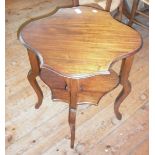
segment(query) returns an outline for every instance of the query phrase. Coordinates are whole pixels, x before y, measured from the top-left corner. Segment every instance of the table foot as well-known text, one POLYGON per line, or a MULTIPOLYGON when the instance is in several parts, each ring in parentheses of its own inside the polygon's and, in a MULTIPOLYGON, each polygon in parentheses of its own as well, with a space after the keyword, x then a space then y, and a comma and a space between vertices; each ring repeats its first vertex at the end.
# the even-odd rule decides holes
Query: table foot
POLYGON ((76 114, 76 109, 69 108, 69 119, 68 119, 71 132, 71 148, 74 148, 75 134, 75 128, 76 114))
POLYGON ((38 84, 36 80, 36 76, 37 75, 33 74, 32 70, 30 70, 27 76, 27 77, 29 81, 29 82, 36 93, 38 98, 38 102, 35 104, 35 109, 37 109, 41 106, 43 98, 43 94, 41 89, 38 84))

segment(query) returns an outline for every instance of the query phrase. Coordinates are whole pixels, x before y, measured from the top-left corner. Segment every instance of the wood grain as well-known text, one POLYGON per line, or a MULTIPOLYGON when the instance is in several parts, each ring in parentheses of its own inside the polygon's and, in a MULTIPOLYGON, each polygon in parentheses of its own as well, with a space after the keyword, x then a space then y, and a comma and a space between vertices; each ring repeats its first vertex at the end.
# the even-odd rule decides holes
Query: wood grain
POLYGON ((46 18, 34 21, 25 26, 21 32, 21 37, 24 42, 24 45, 36 50, 40 53, 43 58, 44 62, 43 64, 50 67, 53 70, 63 75, 64 76, 76 78, 79 77, 87 77, 93 75, 100 74, 100 73, 108 70, 111 64, 115 61, 126 57, 138 51, 142 44, 141 38, 139 34, 128 26, 124 25, 113 19, 109 13, 104 11, 98 10, 93 12, 94 8, 81 6, 80 7, 72 8, 59 9, 55 14, 46 18), (78 13, 80 9, 80 13, 78 13))
MULTIPOLYGON (((104 75, 99 75, 94 77, 90 77, 85 79, 80 79, 78 80, 79 84, 79 87, 77 100, 77 104, 87 103, 94 104, 98 104, 102 96, 104 95, 116 87, 119 83, 119 78, 117 74, 112 70, 110 70, 110 74, 104 75)), ((40 77, 44 82, 51 90, 52 94, 52 99, 55 100, 60 100, 65 102, 70 103, 70 97, 69 93, 70 89, 69 88, 70 84, 68 84, 68 80, 70 79, 65 78, 54 72, 50 71, 43 67, 40 73, 40 77)))
MULTIPOLYGON (((110 10, 111 0, 106 1, 106 11, 96 10, 91 7, 79 7, 55 9, 55 13, 48 16, 23 25, 19 30, 18 36, 21 42, 31 53, 29 56, 31 67, 31 71, 28 77, 30 83, 34 89, 38 97, 38 102, 35 107, 38 108, 42 103, 43 96, 35 77, 40 75, 41 79, 52 89, 56 90, 53 96, 64 101, 69 101, 69 115, 68 120, 71 132, 71 148, 74 148, 75 136, 76 108, 81 96, 88 102, 92 101, 92 97, 96 104, 100 101, 101 97, 117 86, 119 82, 124 86, 114 105, 114 110, 117 117, 119 120, 123 117, 119 111, 120 105, 122 102, 131 91, 128 78, 132 63, 129 58, 140 49, 142 42, 140 35, 135 31, 128 27, 118 22, 111 17, 110 13, 106 12, 110 10), (120 75, 120 81, 112 75, 109 69, 113 63, 124 58, 120 75), (108 90, 103 91, 101 90, 99 78, 103 82, 108 81, 102 85, 108 90), (85 78, 85 79, 81 85, 81 78, 85 78), (100 22, 102 17, 104 17, 104 21, 100 22), (104 77, 108 72, 110 76, 104 77), (90 76, 94 76, 94 78, 87 78, 90 76), (95 87, 95 91, 90 88, 95 87), (92 91, 96 92, 92 96, 92 91), (127 33, 124 35, 123 30, 127 33)), ((74 1, 74 6, 78 5, 77 1, 74 1)))
MULTIPOLYGON (((34 0, 29 1, 19 0, 12 1, 8 0, 6 2, 6 49, 6 137, 11 134, 12 140, 7 142, 6 155, 24 154, 29 155, 35 155, 42 154, 47 155, 56 154, 79 154, 80 151, 84 154, 89 151, 96 151, 96 155, 106 150, 107 142, 113 142, 112 148, 121 144, 121 151, 123 155, 131 153, 140 154, 144 153, 146 155, 148 146, 148 141, 144 141, 145 134, 136 134, 135 139, 130 138, 126 143, 122 143, 123 138, 117 138, 121 130, 127 129, 131 131, 130 133, 134 130, 132 122, 138 119, 132 118, 132 116, 136 115, 140 118, 138 122, 142 122, 142 125, 148 126, 148 121, 144 121, 148 116, 142 116, 143 112, 140 110, 148 101, 148 65, 149 67, 148 58, 148 32, 137 26, 138 30, 143 35, 144 45, 140 52, 136 54, 131 72, 130 78, 129 78, 133 86, 130 96, 125 100, 120 109, 120 110, 123 115, 123 121, 119 121, 117 125, 112 125, 110 120, 114 117, 113 106, 114 99, 121 89, 116 89, 102 98, 98 106, 79 106, 77 113, 77 131, 76 135, 78 139, 75 144, 75 150, 71 150, 69 146, 69 130, 67 122, 68 106, 63 102, 51 102, 51 95, 49 90, 43 82, 37 78, 38 81, 44 93, 45 98, 42 106, 38 111, 34 110, 35 95, 26 78, 27 73, 30 68, 26 49, 22 46, 20 44, 16 37, 16 33, 20 25, 25 21, 30 19, 47 13, 56 8, 55 5, 67 5, 71 4, 71 0, 58 0, 54 1, 34 0), (99 150, 99 142, 105 140, 105 145, 102 145, 99 150), (129 125, 123 125, 124 123, 129 125)), ((112 68, 119 73, 120 63, 113 64, 112 68)), ((124 131, 124 137, 128 137, 128 132, 124 131)), ((135 129, 139 126, 136 121, 134 125, 135 129)), ((148 128, 144 132, 148 134, 148 128)))

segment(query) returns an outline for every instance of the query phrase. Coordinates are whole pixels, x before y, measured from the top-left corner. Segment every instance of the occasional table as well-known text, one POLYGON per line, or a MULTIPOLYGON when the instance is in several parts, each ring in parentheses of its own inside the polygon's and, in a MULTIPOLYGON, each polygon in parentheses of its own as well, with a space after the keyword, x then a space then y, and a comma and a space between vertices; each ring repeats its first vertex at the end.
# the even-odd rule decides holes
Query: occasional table
POLYGON ((89 103, 98 104, 101 98, 107 93, 115 88, 120 84, 124 87, 122 89, 114 104, 114 112, 119 120, 123 117, 119 111, 120 105, 130 92, 131 90, 131 85, 128 79, 134 56, 134 54, 138 52, 142 45, 142 39, 138 32, 131 28, 113 19, 109 12, 110 7, 110 3, 107 3, 106 11, 89 6, 78 6, 78 1, 74 1, 74 7, 64 8, 57 8, 53 13, 27 22, 22 25, 19 30, 18 35, 20 41, 27 49, 30 62, 31 68, 28 74, 28 79, 31 85, 34 89, 38 98, 35 108, 39 108, 42 103, 43 97, 43 93, 36 80, 38 75, 51 90, 53 101, 58 99, 63 101, 69 103, 69 117, 68 119, 71 131, 71 148, 74 148, 75 132, 76 110, 78 104, 89 103), (122 59, 122 63, 119 75, 111 68, 113 64, 122 59))

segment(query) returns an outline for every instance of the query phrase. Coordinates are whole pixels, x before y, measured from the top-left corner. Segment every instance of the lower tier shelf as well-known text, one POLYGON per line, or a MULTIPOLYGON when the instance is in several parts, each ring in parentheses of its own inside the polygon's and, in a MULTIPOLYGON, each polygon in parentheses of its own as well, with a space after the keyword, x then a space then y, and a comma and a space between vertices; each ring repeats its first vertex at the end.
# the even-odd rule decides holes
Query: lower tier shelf
MULTIPOLYGON (((77 79, 79 84, 78 97, 77 104, 88 103, 93 104, 97 104, 104 95, 115 88, 119 83, 119 77, 115 71, 111 70, 110 69, 110 74, 100 75, 98 75, 91 77, 79 79, 77 79)), ((51 70, 44 68, 42 68, 40 73, 40 77, 44 82, 51 90, 52 94, 52 99, 55 100, 59 100, 63 101, 67 103, 70 103, 70 90, 67 80, 68 82, 68 78, 61 76, 51 70)))

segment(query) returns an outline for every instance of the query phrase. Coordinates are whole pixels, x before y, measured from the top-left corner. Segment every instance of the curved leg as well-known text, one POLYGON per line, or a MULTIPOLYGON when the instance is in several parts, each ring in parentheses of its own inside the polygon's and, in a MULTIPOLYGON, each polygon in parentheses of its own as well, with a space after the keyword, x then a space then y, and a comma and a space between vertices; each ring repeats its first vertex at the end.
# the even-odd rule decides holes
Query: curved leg
POLYGON ((124 85, 123 84, 123 89, 122 90, 116 99, 114 105, 114 111, 117 118, 117 119, 121 120, 122 116, 122 115, 119 110, 120 105, 123 101, 129 94, 131 91, 131 85, 129 81, 126 81, 124 85))
POLYGON ((38 98, 38 102, 35 104, 35 108, 37 109, 41 106, 43 98, 43 94, 41 89, 38 84, 36 80, 36 76, 37 75, 33 74, 32 70, 30 70, 27 76, 28 79, 31 85, 36 93, 38 98))
POLYGON ((40 73, 40 63, 37 57, 36 53, 35 53, 32 51, 28 49, 27 48, 28 52, 29 59, 30 61, 31 69, 28 74, 27 77, 31 85, 36 93, 38 98, 38 102, 35 104, 35 108, 38 109, 42 103, 43 98, 43 94, 42 91, 39 86, 36 80, 36 78, 40 73))
POLYGON ((121 72, 120 73, 120 83, 123 87, 122 91, 120 93, 116 99, 114 105, 114 111, 117 118, 117 119, 121 120, 122 116, 123 115, 119 112, 119 108, 124 99, 126 98, 131 91, 131 85, 128 79, 131 68, 133 61, 134 56, 131 56, 122 60, 121 72))
POLYGON ((70 127, 71 133, 71 148, 74 148, 75 135, 75 131, 76 115, 77 101, 78 85, 78 80, 72 79, 70 79, 69 83, 68 83, 70 87, 69 86, 70 96, 70 100, 69 111, 69 115, 68 119, 70 127))

